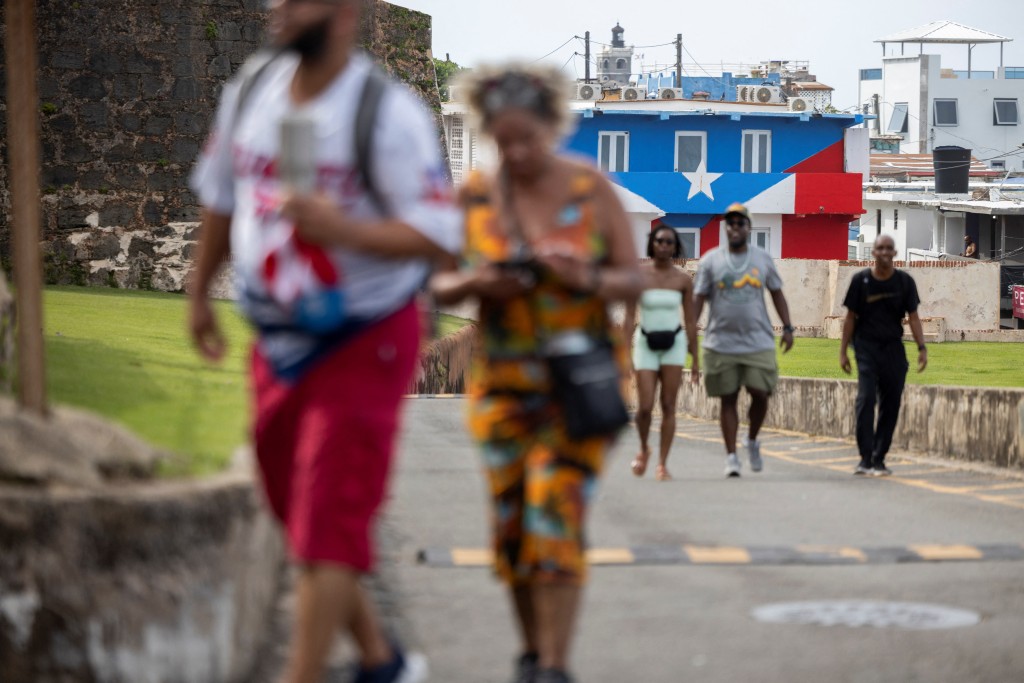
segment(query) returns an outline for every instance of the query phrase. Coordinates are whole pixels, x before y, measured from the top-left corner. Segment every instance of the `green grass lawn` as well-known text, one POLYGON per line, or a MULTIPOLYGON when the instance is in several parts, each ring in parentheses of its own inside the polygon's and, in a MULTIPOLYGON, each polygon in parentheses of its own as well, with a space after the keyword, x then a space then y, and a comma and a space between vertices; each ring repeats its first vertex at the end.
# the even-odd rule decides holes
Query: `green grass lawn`
MULTIPOLYGON (((913 343, 905 343, 907 357, 912 365, 906 381, 913 384, 1006 387, 1024 387, 1024 346, 1014 343, 959 342, 928 344, 928 367, 922 374, 916 371, 917 348, 913 343)), ((787 376, 825 378, 855 378, 857 374, 847 375, 840 370, 838 360, 839 340, 808 338, 797 338, 791 351, 786 354, 779 354, 780 374, 787 376)), ((849 352, 851 362, 856 366, 852 347, 849 352)))
MULTIPOLYGON (((235 448, 245 441, 248 418, 246 366, 252 333, 229 301, 216 303, 222 327, 228 341, 228 355, 220 365, 209 365, 198 358, 185 331, 186 299, 182 295, 97 288, 55 287, 46 289, 44 296, 48 384, 51 401, 86 408, 125 425, 150 442, 181 455, 165 467, 165 475, 200 474, 223 469, 235 448)), ((437 324, 439 336, 456 330, 469 321, 442 314, 437 324)))
MULTIPOLYGON (((164 474, 202 474, 223 469, 234 449, 245 440, 248 412, 246 369, 251 333, 230 302, 218 302, 217 307, 229 345, 228 357, 219 365, 208 365, 197 357, 185 333, 186 299, 179 295, 111 289, 60 287, 47 289, 44 296, 48 384, 52 401, 86 408, 127 426, 149 441, 181 456, 165 467, 164 474)), ((1024 387, 1023 349, 1017 344, 977 343, 929 344, 930 364, 924 375, 910 371, 910 383, 1024 387)), ((798 338, 791 353, 779 356, 782 375, 829 378, 846 378, 837 365, 838 340, 798 338)), ((437 327, 439 336, 453 332, 469 321, 441 315, 437 327)), ((916 359, 916 350, 910 348, 907 356, 916 359)))

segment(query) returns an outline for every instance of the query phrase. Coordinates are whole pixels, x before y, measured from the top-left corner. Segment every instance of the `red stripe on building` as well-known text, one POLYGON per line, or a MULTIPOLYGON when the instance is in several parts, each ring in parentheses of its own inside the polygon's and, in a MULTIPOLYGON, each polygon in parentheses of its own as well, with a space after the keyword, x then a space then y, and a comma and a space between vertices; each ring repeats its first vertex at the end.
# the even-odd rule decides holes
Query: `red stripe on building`
POLYGON ((862 175, 857 173, 797 173, 796 179, 794 214, 836 214, 859 215, 864 213, 862 194, 862 175))
POLYGON ((848 258, 848 226, 853 217, 849 215, 818 214, 801 216, 782 215, 782 237, 781 254, 782 258, 823 259, 837 259, 842 260, 848 258))
POLYGON ((845 169, 845 142, 840 140, 783 172, 787 173, 843 173, 845 169))
POLYGON ((720 240, 720 226, 721 216, 714 216, 701 230, 700 245, 701 257, 710 250, 719 246, 720 240))

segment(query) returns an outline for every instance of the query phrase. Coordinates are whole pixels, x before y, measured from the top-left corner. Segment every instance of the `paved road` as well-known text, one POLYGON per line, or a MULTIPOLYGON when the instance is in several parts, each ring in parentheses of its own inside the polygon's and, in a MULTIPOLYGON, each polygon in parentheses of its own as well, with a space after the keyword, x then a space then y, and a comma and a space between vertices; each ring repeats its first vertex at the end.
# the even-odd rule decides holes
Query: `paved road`
MULTIPOLYGON (((1024 681, 1024 481, 994 470, 965 470, 943 462, 892 454, 893 478, 852 477, 856 451, 849 442, 773 432, 764 433, 765 472, 727 481, 722 474, 723 459, 716 424, 682 420, 670 463, 675 481, 636 480, 628 470, 636 435, 628 431, 613 454, 592 515, 591 532, 595 560, 574 655, 574 668, 581 683, 712 681, 929 681, 1024 681), (751 611, 772 602, 859 600, 937 604, 978 613, 977 625, 938 630, 763 623, 751 611)), ((431 659, 434 682, 497 683, 508 679, 516 643, 503 591, 478 560, 487 543, 487 515, 477 453, 465 434, 461 399, 417 399, 409 402, 399 473, 386 522, 394 543, 387 572, 391 597, 401 600, 405 623, 431 659), (428 564, 416 560, 426 550, 428 564)), ((833 618, 849 618, 852 612, 832 610, 833 618)))

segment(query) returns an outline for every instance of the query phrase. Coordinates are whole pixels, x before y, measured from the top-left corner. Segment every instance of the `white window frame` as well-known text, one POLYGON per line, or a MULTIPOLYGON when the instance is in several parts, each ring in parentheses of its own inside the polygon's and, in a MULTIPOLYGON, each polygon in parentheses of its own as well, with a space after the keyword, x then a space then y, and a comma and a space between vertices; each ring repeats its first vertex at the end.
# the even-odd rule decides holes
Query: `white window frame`
MULTIPOLYGON (((693 253, 689 253, 689 251, 684 249, 685 253, 684 258, 689 259, 699 258, 701 254, 700 249, 701 228, 674 228, 680 237, 683 235, 693 235, 694 239, 694 249, 693 253)), ((681 239, 681 244, 683 243, 681 239)))
POLYGON ((741 144, 741 172, 748 173, 771 173, 772 137, 770 130, 743 130, 741 144), (750 171, 747 170, 746 145, 746 140, 748 136, 755 138, 751 146, 752 156, 750 162, 750 171), (766 153, 767 159, 763 160, 760 157, 758 138, 762 136, 767 137, 766 153), (764 170, 760 170, 762 166, 764 170))
POLYGON ((602 171, 607 172, 628 172, 630 152, 629 147, 630 140, 628 131, 601 131, 599 134, 597 154, 598 163, 602 171), (625 158, 623 161, 621 169, 616 168, 618 161, 616 151, 616 138, 623 137, 625 141, 623 151, 625 158), (607 165, 602 157, 603 140, 607 138, 610 138, 609 147, 609 155, 607 165))
POLYGON ((752 245, 757 246, 763 249, 767 252, 771 253, 771 231, 770 227, 761 228, 757 227, 751 227, 748 239, 748 243, 752 245), (756 237, 762 235, 764 236, 763 245, 758 243, 756 237))
POLYGON ((957 98, 935 98, 933 101, 933 108, 932 113, 933 121, 933 125, 937 127, 957 127, 959 124, 959 110, 957 98), (938 104, 941 102, 945 103, 952 102, 954 109, 954 123, 940 123, 938 115, 938 104))
MULTIPOLYGON (((701 140, 701 162, 703 162, 706 169, 707 161, 707 131, 677 131, 675 137, 675 144, 673 149, 674 159, 674 172, 684 172, 680 163, 679 144, 680 137, 699 137, 701 140)), ((685 172, 693 172, 697 169, 687 169, 685 172)))
POLYGON ((1020 113, 1019 102, 1017 98, 994 98, 993 103, 993 117, 994 125, 1001 126, 1014 126, 1019 125, 1020 119, 1020 113), (1013 103, 1016 116, 1013 121, 1001 121, 998 106, 999 103, 1012 103, 1013 103))
POLYGON ((893 113, 888 126, 885 132, 905 134, 909 131, 908 118, 909 120, 909 103, 905 102, 898 102, 893 105, 893 113), (895 125, 899 116, 903 116, 899 120, 899 124, 895 125))

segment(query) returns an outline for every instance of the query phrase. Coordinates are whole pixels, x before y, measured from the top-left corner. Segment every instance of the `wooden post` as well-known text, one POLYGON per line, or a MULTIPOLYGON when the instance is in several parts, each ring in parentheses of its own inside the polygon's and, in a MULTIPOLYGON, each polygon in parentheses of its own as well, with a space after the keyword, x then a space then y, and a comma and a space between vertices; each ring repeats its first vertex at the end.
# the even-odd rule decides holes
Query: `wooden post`
POLYGON ((21 408, 43 415, 47 412, 44 359, 41 281, 39 162, 36 32, 34 0, 5 0, 6 31, 7 119, 7 144, 12 204, 13 275, 16 288, 18 379, 18 398, 21 408))

